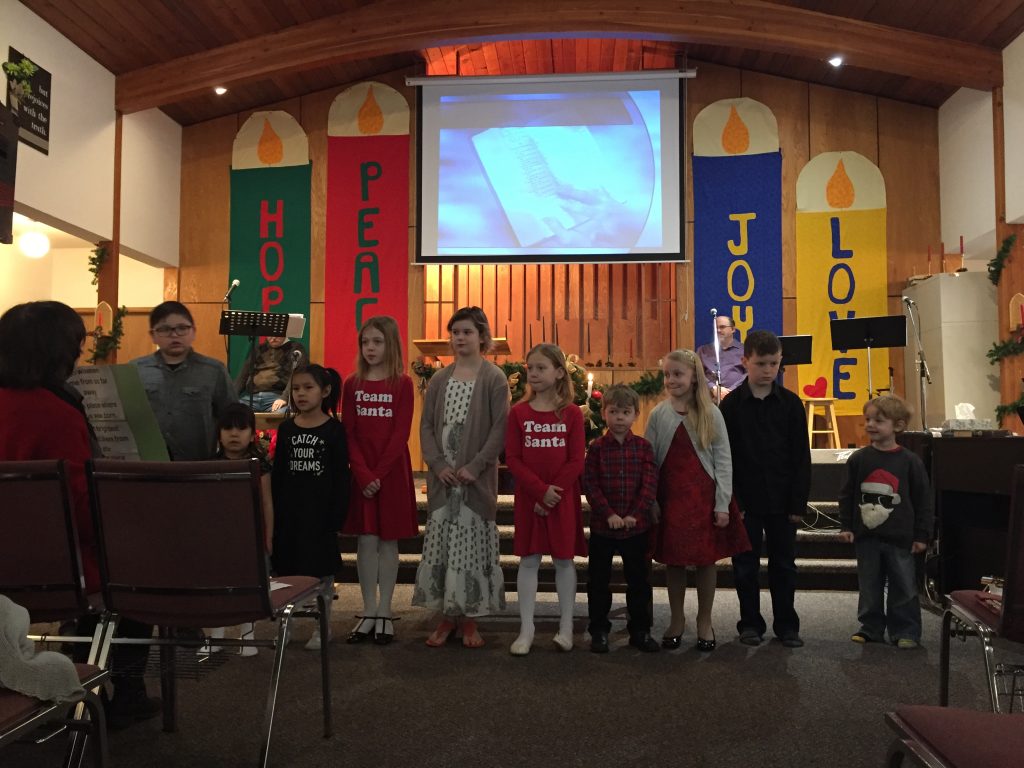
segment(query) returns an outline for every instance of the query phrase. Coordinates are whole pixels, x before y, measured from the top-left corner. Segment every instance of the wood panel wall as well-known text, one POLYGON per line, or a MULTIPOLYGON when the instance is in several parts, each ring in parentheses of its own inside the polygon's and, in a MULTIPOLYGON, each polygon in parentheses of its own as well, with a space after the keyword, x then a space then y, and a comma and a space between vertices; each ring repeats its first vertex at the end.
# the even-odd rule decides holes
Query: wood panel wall
MULTIPOLYGON (((653 367, 668 349, 710 341, 710 326, 694 330, 693 282, 690 263, 671 265, 409 267, 409 338, 441 338, 449 312, 463 304, 479 304, 489 313, 497 336, 508 334, 514 358, 521 359, 530 344, 556 337, 566 351, 578 353, 581 362, 613 361, 612 373, 597 378, 635 379, 643 368, 653 367)), ((899 299, 906 280, 921 265, 929 243, 940 242, 937 110, 734 68, 691 62, 698 76, 687 84, 687 127, 704 106, 719 99, 747 96, 766 104, 777 118, 783 155, 782 215, 784 332, 794 331, 796 302, 795 255, 796 180, 800 169, 812 156, 825 151, 856 150, 878 164, 886 181, 888 205, 889 307, 892 314, 900 313, 899 299)), ((197 349, 223 359, 223 344, 216 331, 221 296, 228 281, 229 176, 231 141, 249 112, 186 127, 183 132, 181 214, 182 225, 178 296, 194 310, 198 328, 197 349)), ((343 86, 263 108, 289 111, 308 133, 312 158, 311 351, 314 360, 323 354, 323 292, 326 117, 330 104, 343 86)), ((686 163, 685 243, 692 254, 693 232, 692 174, 686 163)), ((840 430, 843 444, 865 444, 859 417, 843 417, 840 430)), ((375 77, 400 91, 414 104, 415 94, 404 86, 404 70, 375 77)), ((903 394, 902 350, 889 354, 897 394, 903 394)), ((415 158, 411 156, 410 255, 415 241, 415 158)), ((796 388, 795 371, 789 371, 787 385, 796 388)), ((693 150, 687 129, 687 157, 693 150)), ((418 457, 416 434, 410 444, 418 457)))

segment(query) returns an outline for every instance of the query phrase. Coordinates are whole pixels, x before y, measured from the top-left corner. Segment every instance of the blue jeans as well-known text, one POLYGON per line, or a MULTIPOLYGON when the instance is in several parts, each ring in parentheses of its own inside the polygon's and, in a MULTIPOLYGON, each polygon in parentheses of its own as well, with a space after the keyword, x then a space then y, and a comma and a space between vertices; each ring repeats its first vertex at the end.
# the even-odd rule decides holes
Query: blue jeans
POLYGON ((916 581, 915 558, 908 547, 895 545, 870 536, 855 540, 859 586, 858 618, 861 625, 860 631, 873 641, 883 641, 887 630, 890 642, 906 639, 921 642, 921 613, 916 581))
MULTIPOLYGON (((256 413, 271 412, 272 406, 275 401, 279 399, 287 399, 280 393, 268 391, 253 393, 251 406, 256 413)), ((249 393, 245 393, 239 398, 239 402, 248 405, 250 404, 250 397, 249 393)), ((287 410, 286 406, 281 410, 287 410)))

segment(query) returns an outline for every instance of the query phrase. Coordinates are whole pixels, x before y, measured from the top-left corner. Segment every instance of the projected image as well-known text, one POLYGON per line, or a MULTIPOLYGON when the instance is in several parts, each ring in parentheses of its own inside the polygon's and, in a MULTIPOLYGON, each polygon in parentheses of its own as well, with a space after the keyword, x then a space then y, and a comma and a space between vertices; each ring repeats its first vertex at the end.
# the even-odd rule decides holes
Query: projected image
POLYGON ((665 249, 662 177, 662 107, 660 90, 443 96, 438 104, 437 253, 441 255, 625 253, 665 249))

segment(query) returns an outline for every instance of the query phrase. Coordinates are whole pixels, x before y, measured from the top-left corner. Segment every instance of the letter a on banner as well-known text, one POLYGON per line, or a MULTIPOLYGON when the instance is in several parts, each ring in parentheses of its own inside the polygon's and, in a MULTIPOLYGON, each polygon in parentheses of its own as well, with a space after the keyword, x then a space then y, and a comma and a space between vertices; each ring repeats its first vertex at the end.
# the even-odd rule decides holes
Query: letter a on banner
MULTIPOLYGON (((838 415, 860 415, 868 391, 866 350, 831 350, 830 320, 887 315, 886 193, 882 174, 872 162, 856 152, 827 152, 812 158, 800 173, 797 184, 796 241, 797 304, 797 333, 812 335, 812 363, 798 367, 800 391, 802 396, 834 398, 838 415)), ((889 351, 881 349, 872 351, 872 365, 875 378, 888 368, 889 351)))
POLYGON ((337 96, 330 109, 328 125, 327 214, 325 285, 325 363, 344 373, 352 371, 358 352, 357 333, 362 323, 371 316, 388 315, 394 317, 403 336, 404 349, 408 319, 409 225, 409 107, 404 95, 379 82, 366 82, 350 87, 337 96))
MULTIPOLYGON (((310 197, 311 167, 306 133, 291 115, 282 111, 258 111, 248 118, 236 135, 232 151, 229 280, 239 279, 240 285, 232 295, 231 307, 237 310, 310 315, 310 197)), ((249 348, 247 339, 234 337, 230 341, 229 365, 232 372, 238 374, 249 348)), ((308 348, 309 322, 301 342, 308 348)))
POLYGON ((742 340, 753 327, 782 332, 781 203, 781 157, 776 119, 767 106, 748 98, 719 100, 702 109, 693 124, 694 278, 696 345, 712 341, 711 307, 732 317, 742 340))

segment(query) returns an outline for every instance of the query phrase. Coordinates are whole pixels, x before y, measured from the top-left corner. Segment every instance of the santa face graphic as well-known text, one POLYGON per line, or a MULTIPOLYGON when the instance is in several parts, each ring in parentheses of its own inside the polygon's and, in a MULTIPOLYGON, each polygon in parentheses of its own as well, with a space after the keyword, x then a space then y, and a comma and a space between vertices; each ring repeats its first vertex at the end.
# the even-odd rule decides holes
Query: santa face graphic
POLYGON ((870 473, 860 485, 860 501, 859 508, 862 522, 869 529, 873 529, 885 522, 901 499, 898 490, 899 481, 893 474, 881 469, 877 469, 870 473))

